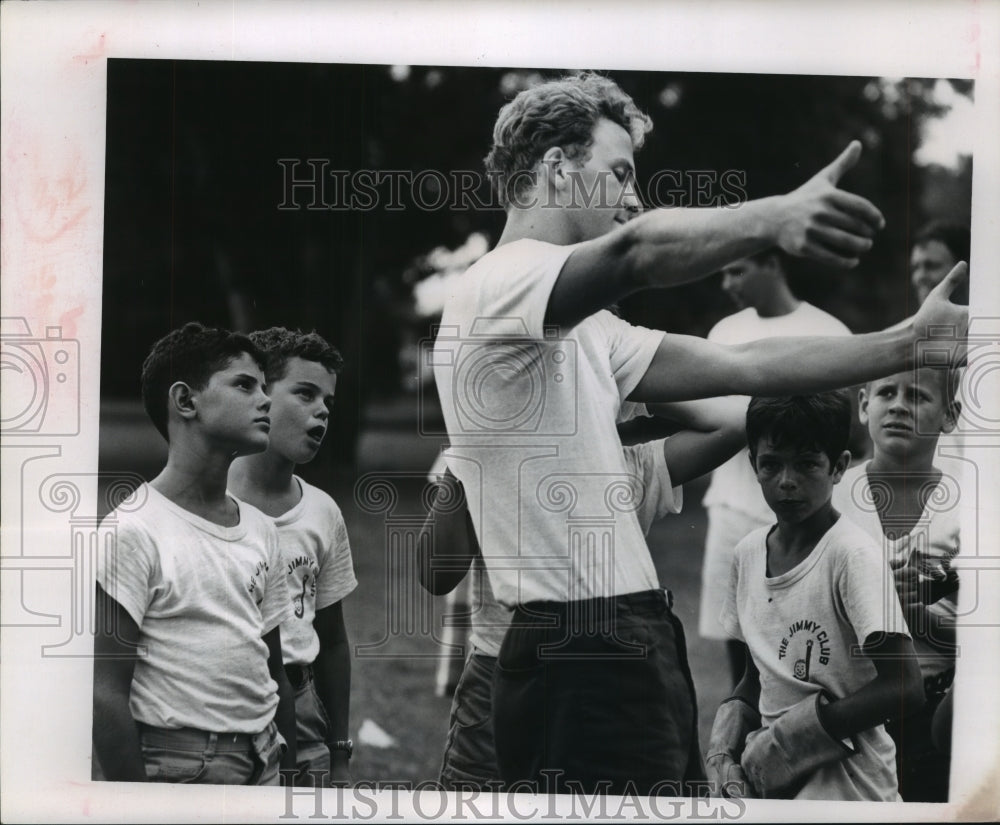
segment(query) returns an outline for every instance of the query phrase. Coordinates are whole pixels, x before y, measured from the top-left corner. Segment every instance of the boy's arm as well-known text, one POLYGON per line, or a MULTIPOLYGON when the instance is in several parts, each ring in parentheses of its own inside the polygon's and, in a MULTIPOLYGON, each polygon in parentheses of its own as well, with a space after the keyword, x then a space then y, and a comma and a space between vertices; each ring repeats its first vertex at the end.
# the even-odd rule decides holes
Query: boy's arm
POLYGON ((106 779, 113 781, 147 781, 137 725, 129 709, 129 699, 137 652, 139 628, 127 611, 98 584, 96 588, 96 628, 94 650, 93 738, 96 752, 106 779))
POLYGON ((297 762, 296 747, 297 740, 296 733, 295 695, 284 668, 281 646, 280 625, 275 627, 264 635, 263 639, 268 649, 268 668, 270 675, 278 685, 278 704, 275 715, 275 722, 279 732, 286 741, 286 749, 281 759, 280 769, 295 770, 297 762))
POLYGON ((964 346, 968 325, 968 308, 950 303, 949 294, 968 275, 965 263, 957 265, 931 293, 909 325, 876 333, 850 336, 771 338, 735 346, 724 346, 691 336, 665 334, 646 372, 628 398, 634 401, 672 401, 732 394, 755 395, 781 395, 813 393, 849 386, 909 368, 920 341, 930 340, 934 331, 935 355, 955 364, 964 346))
POLYGON ((346 751, 332 747, 336 742, 349 740, 349 727, 351 672, 350 646, 343 615, 342 601, 338 601, 317 611, 313 623, 319 639, 320 649, 313 666, 318 696, 323 704, 330 723, 329 740, 331 763, 331 783, 345 784, 350 782, 349 764, 350 756, 346 751))
POLYGON ((821 767, 848 758, 854 751, 844 741, 854 734, 880 725, 888 718, 908 715, 923 706, 924 698, 919 668, 910 640, 903 635, 875 633, 866 639, 863 649, 872 659, 877 672, 876 678, 853 693, 839 700, 829 701, 825 692, 811 695, 789 709, 771 725, 748 739, 741 763, 751 784, 764 797, 791 797, 821 767))
POLYGON ((479 549, 462 485, 449 469, 445 473, 442 482, 437 485, 434 501, 421 530, 418 541, 418 574, 421 585, 432 594, 439 595, 450 592, 462 581, 479 549))
POLYGON ((583 244, 570 255, 556 281, 547 306, 545 323, 568 327, 638 289, 671 286, 703 278, 725 264, 775 245, 787 252, 843 268, 855 267, 859 256, 870 249, 873 235, 885 224, 881 214, 867 199, 837 189, 839 178, 856 163, 861 151, 861 144, 854 140, 837 159, 792 193, 743 203, 737 208, 695 209, 653 209, 602 237, 583 244))
POLYGON ((665 440, 663 449, 672 484, 679 485, 712 471, 746 446, 745 423, 746 401, 734 398, 719 397, 695 401, 648 405, 648 410, 655 415, 671 419, 685 428, 665 440))
POLYGON ((833 739, 844 739, 856 733, 880 725, 888 718, 902 718, 920 709, 925 700, 919 665, 910 639, 902 635, 876 633, 866 638, 862 651, 872 660, 877 672, 876 678, 855 692, 837 701, 819 706, 819 719, 833 739))
POLYGON ((722 702, 716 714, 706 752, 706 764, 707 778, 711 784, 710 793, 714 796, 739 798, 753 795, 753 788, 749 784, 740 762, 748 733, 760 728, 759 697, 760 691, 759 674, 751 656, 747 653, 745 673, 730 697, 722 702))

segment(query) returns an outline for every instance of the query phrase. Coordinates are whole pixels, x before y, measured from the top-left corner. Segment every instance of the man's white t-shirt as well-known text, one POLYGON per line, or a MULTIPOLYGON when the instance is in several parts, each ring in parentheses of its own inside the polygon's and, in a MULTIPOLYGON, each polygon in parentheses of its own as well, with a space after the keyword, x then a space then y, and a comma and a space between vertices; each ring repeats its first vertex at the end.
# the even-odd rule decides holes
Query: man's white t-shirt
MULTIPOLYGON (((909 636, 888 568, 876 543, 851 521, 841 516, 800 564, 780 576, 768 577, 766 539, 772 527, 758 528, 737 545, 726 600, 720 620, 729 635, 746 643, 761 677, 759 708, 764 726, 768 726, 801 700, 824 690, 839 699, 857 691, 877 676, 873 662, 857 649, 872 633, 885 632, 909 636)), ((795 798, 893 801, 898 799, 895 766, 895 746, 882 725, 853 735, 857 753, 840 762, 819 769, 795 798)))
MULTIPOLYGON (((680 512, 683 505, 683 486, 672 487, 664 453, 664 438, 624 447, 624 455, 636 491, 634 495, 638 502, 636 513, 644 533, 648 532, 652 522, 666 515, 680 512)), ((471 626, 470 640, 478 652, 495 657, 499 656, 499 650, 511 618, 511 611, 496 603, 481 557, 476 555, 471 566, 471 626)))
POLYGON ((499 601, 508 607, 536 600, 566 601, 650 590, 660 586, 631 498, 629 476, 615 424, 622 403, 643 377, 665 333, 633 326, 602 310, 568 330, 545 329, 543 322, 551 290, 573 248, 526 239, 501 246, 476 262, 461 278, 456 292, 446 303, 433 354, 436 381, 451 445, 449 466, 462 483, 493 589, 499 601))
POLYGON ((139 643, 146 652, 137 657, 130 695, 130 710, 135 720, 161 728, 187 727, 223 733, 259 733, 271 721, 278 703, 277 686, 268 671, 268 649, 262 637, 281 623, 291 611, 276 530, 271 520, 255 508, 234 498, 240 514, 236 527, 222 527, 176 505, 149 485, 144 485, 104 522, 116 524, 115 553, 111 559, 99 558, 97 580, 106 593, 123 607, 139 627, 139 643), (143 497, 146 502, 131 511, 143 497))
MULTIPOLYGON (((796 336, 849 336, 851 332, 841 321, 806 302, 800 302, 796 309, 784 315, 772 317, 761 317, 754 308, 747 308, 720 320, 707 335, 709 341, 725 345, 737 345, 763 339, 796 336)), ((773 513, 767 506, 749 460, 748 450, 744 449, 713 471, 710 483, 703 500, 704 506, 724 506, 740 511, 763 523, 773 522, 773 513)))
MULTIPOLYGON (((960 551, 960 481, 962 469, 960 462, 940 460, 937 465, 942 471, 942 478, 929 493, 923 512, 909 534, 896 539, 886 537, 874 502, 878 493, 872 491, 867 472, 870 462, 864 462, 849 469, 834 489, 833 502, 835 508, 858 526, 882 547, 884 557, 890 568, 912 567, 922 580, 944 581, 948 578, 952 562, 960 551)), ((934 628, 922 628, 913 632, 913 644, 924 677, 934 676, 954 666, 954 655, 930 644, 925 637, 934 628)), ((957 592, 946 595, 927 607, 933 621, 954 622, 957 612, 957 592)))
POLYGON ((340 508, 328 494, 295 476, 303 495, 296 505, 275 519, 292 610, 290 616, 280 625, 284 664, 311 665, 319 653, 320 643, 313 624, 316 612, 339 601, 355 589, 357 585, 346 527, 340 508))

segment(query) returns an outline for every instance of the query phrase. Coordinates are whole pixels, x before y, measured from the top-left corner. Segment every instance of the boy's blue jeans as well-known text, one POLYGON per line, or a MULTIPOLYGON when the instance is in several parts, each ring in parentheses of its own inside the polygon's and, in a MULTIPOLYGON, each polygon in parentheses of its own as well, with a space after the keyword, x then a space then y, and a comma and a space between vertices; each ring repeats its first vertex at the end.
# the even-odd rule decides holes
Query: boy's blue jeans
POLYGON ((241 785, 279 785, 278 769, 285 744, 273 721, 258 734, 234 734, 208 732, 189 728, 165 729, 139 724, 141 745, 148 780, 154 782, 241 785))
POLYGON ((297 735, 296 756, 298 773, 295 779, 295 785, 311 787, 318 783, 321 787, 328 785, 331 771, 331 756, 327 743, 331 726, 323 705, 317 693, 311 667, 303 669, 304 675, 301 684, 292 686, 296 688, 295 699, 297 735))

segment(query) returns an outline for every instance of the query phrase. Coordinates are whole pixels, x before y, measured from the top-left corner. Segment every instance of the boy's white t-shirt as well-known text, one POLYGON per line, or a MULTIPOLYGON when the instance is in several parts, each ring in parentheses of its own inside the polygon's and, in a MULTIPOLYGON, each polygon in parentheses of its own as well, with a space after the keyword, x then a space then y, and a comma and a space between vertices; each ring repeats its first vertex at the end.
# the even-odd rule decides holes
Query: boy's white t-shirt
POLYGON ((128 501, 105 520, 105 526, 116 524, 115 552, 111 559, 99 558, 97 580, 101 587, 126 610, 139 627, 141 650, 135 665, 129 707, 135 720, 161 728, 187 727, 223 733, 258 733, 272 720, 278 703, 277 686, 268 671, 268 649, 262 637, 281 623, 291 611, 275 527, 269 518, 254 507, 236 499, 240 519, 235 527, 222 527, 181 508, 148 485, 141 486, 128 501), (146 502, 129 512, 143 496, 146 502))
MULTIPOLYGON (((960 552, 961 498, 961 462, 944 460, 937 462, 943 477, 929 494, 923 512, 909 534, 898 539, 891 539, 885 536, 874 498, 879 492, 872 490, 867 473, 870 462, 864 462, 846 471, 839 485, 834 488, 833 503, 835 508, 850 519, 882 547, 884 557, 890 568, 913 567, 922 579, 942 581, 948 577, 952 561, 960 552)), ((954 666, 954 654, 933 646, 926 639, 927 634, 935 632, 932 628, 913 629, 913 644, 924 677, 934 676, 954 666)), ((954 622, 957 612, 957 593, 952 593, 927 606, 932 622, 954 622)))
MULTIPOLYGON (((884 632, 909 636, 887 566, 876 543, 851 521, 842 517, 824 534, 808 557, 791 570, 777 577, 766 576, 766 539, 773 527, 758 528, 737 545, 726 599, 720 619, 728 634, 746 642, 760 675, 760 711, 764 727, 770 725, 798 702, 823 690, 838 699, 854 693, 877 677, 875 665, 857 649, 872 633, 884 632)), ((898 801, 894 744, 882 725, 853 735, 857 752, 845 760, 819 769, 807 782, 795 798, 898 801)))
MULTIPOLYGON (((760 316, 755 308, 749 307, 722 319, 711 329, 707 337, 709 341, 725 345, 736 345, 763 339, 794 336, 851 336, 851 330, 835 317, 802 300, 795 310, 784 315, 771 317, 760 316)), ((703 500, 704 506, 724 506, 746 514, 762 523, 773 522, 773 513, 767 506, 749 459, 749 451, 745 448, 714 470, 703 500)))
POLYGON ((316 612, 339 601, 355 589, 357 585, 347 531, 340 508, 328 494, 295 476, 302 492, 299 503, 273 520, 277 528, 287 586, 292 608, 290 615, 280 626, 284 664, 311 665, 319 652, 320 644, 313 622, 316 612))
MULTIPOLYGON (((624 454, 636 491, 634 495, 639 502, 636 512, 644 533, 648 532, 652 522, 670 513, 679 513, 683 505, 683 486, 672 487, 664 453, 664 438, 624 447, 624 454)), ((470 641, 482 654, 497 657, 511 617, 511 611, 496 603, 481 558, 478 554, 472 562, 470 585, 471 632, 470 641)))
POLYGON ((477 261, 459 280, 457 291, 446 303, 433 354, 436 382, 451 444, 449 466, 462 483, 493 589, 499 601, 508 607, 536 600, 566 601, 644 591, 660 586, 632 502, 624 495, 629 476, 615 424, 622 403, 643 377, 665 333, 630 325, 604 310, 563 331, 542 328, 552 286, 574 248, 525 239, 502 246, 477 261))

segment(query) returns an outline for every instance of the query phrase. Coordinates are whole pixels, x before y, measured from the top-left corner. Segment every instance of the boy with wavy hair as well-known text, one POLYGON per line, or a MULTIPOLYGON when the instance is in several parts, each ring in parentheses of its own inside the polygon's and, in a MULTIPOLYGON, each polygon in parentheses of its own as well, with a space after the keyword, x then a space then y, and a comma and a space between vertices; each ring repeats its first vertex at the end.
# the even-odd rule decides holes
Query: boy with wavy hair
POLYGON ((117 540, 113 556, 99 558, 96 617, 93 739, 103 773, 108 780, 227 784, 278 784, 278 768, 294 766, 294 705, 281 657, 280 623, 291 613, 275 528, 262 512, 228 493, 227 472, 235 457, 262 452, 268 445, 270 399, 265 392, 261 352, 246 336, 190 322, 156 342, 142 368, 142 399, 148 415, 169 444, 166 468, 108 517, 117 520, 117 540))
POLYGON ((338 374, 344 364, 339 352, 319 335, 274 327, 251 333, 250 338, 263 354, 264 370, 271 401, 271 431, 267 450, 235 461, 230 472, 230 489, 275 520, 292 612, 281 626, 284 666, 295 693, 297 774, 294 783, 327 785, 348 783, 353 744, 349 736, 349 711, 351 668, 349 643, 343 615, 343 599, 357 586, 346 527, 339 507, 329 495, 295 475, 295 468, 314 459, 327 433, 338 374))

